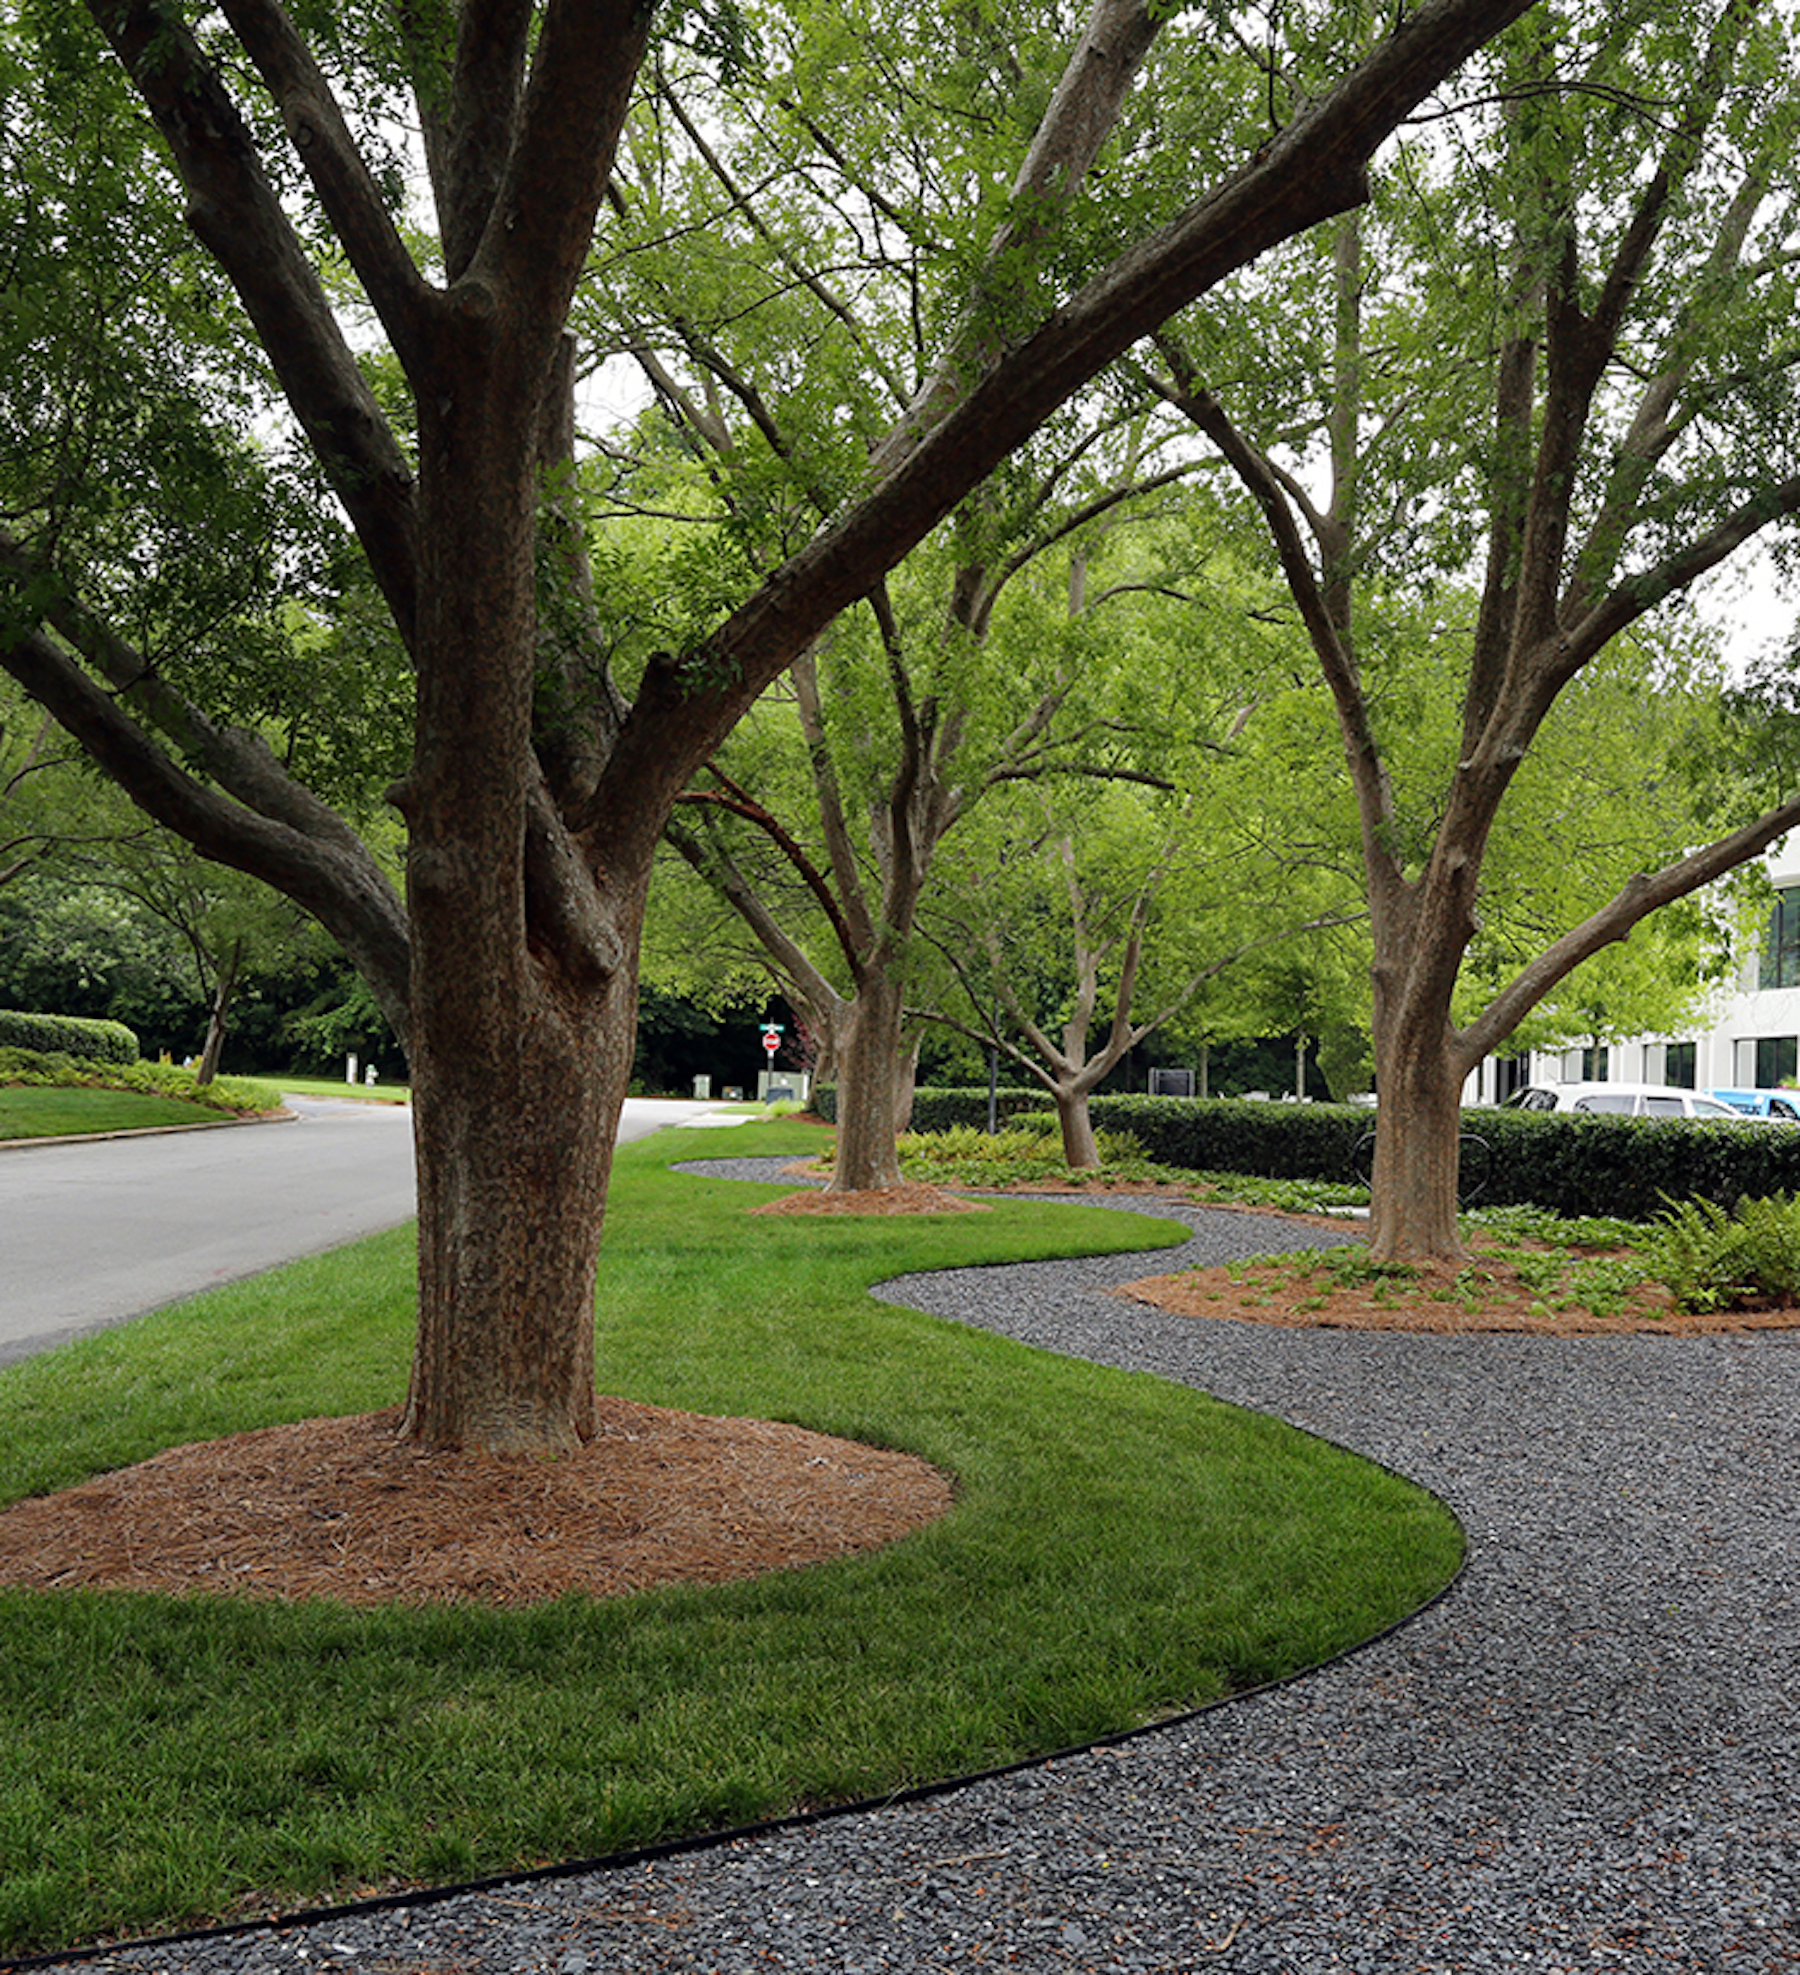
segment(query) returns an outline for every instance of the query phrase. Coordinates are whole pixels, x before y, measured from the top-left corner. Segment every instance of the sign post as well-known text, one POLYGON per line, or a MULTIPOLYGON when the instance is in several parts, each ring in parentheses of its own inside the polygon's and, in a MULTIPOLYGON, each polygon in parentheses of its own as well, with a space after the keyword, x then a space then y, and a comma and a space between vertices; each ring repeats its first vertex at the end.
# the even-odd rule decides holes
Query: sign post
POLYGON ((760 1025, 762 1045, 766 1053, 766 1069, 763 1074, 761 1087, 762 1095, 766 1097, 770 1082, 774 1075, 775 1059, 784 1032, 783 1025, 765 1021, 760 1025))

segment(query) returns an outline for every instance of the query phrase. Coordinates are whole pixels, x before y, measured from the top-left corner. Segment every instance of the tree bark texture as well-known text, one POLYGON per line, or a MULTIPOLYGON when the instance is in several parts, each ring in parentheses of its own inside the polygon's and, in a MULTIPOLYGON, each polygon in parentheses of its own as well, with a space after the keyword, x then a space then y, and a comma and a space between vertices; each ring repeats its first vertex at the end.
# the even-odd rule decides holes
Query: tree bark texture
MULTIPOLYGON (((454 51, 418 35, 419 97, 446 258, 440 287, 411 258, 321 69, 277 0, 224 0, 221 13, 284 123, 317 206, 386 330, 418 413, 418 480, 342 334, 309 250, 225 76, 174 0, 87 0, 91 14, 143 96, 181 177, 191 227, 228 277, 351 524, 418 672, 414 764, 396 796, 410 827, 405 927, 376 865, 336 817, 240 748, 213 757, 203 786, 147 737, 153 718, 93 684, 105 665, 67 620, 11 634, 0 654, 141 802, 207 852, 275 882, 348 941, 378 992, 408 1039, 419 1162, 421 1312, 406 1430, 430 1444, 557 1451, 593 1428, 593 1277, 616 1118, 630 1068, 638 940, 653 844, 675 796, 769 681, 1112 358, 1271 244, 1363 198, 1365 161, 1402 114, 1530 0, 1425 0, 1356 72, 1155 236, 1137 242, 945 407, 903 429, 870 484, 694 653, 658 655, 593 760, 553 795, 531 726, 538 657, 534 553, 545 391, 652 22, 641 0, 550 0, 542 8, 463 0, 454 51)), ((891 1185, 899 994, 872 981, 842 1041, 843 1076, 868 1091, 868 1124, 840 1138, 840 1180, 891 1185)), ((1061 170, 1083 155, 1073 136, 1042 161, 1061 170)))
POLYGON ((860 980, 854 1000, 846 1004, 839 1037, 836 1154, 831 1187, 838 1192, 895 1187, 901 1182, 895 1139, 903 1127, 899 1099, 903 1049, 904 996, 898 980, 882 972, 860 980))

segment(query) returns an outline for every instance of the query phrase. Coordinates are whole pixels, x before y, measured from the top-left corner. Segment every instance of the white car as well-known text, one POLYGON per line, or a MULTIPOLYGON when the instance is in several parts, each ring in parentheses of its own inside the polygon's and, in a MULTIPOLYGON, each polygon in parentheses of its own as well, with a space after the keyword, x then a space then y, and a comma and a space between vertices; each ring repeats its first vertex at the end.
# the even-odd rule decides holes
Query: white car
POLYGON ((1690 1089, 1644 1084, 1605 1082, 1568 1082, 1549 1085, 1532 1085, 1515 1092, 1505 1100, 1505 1108, 1535 1111, 1580 1112, 1663 1118, 1681 1118, 1744 1123, 1743 1114, 1716 1099, 1690 1089))

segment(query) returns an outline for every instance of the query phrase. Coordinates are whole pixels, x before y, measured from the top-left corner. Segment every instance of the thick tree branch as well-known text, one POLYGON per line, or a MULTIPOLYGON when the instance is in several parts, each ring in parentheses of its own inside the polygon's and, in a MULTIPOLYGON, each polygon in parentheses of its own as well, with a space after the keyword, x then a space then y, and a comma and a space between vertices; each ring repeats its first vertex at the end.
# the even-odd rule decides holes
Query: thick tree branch
POLYGON ((1690 894, 1757 855, 1800 824, 1800 796, 1796 796, 1745 827, 1653 874, 1635 876, 1608 904, 1557 940, 1494 996, 1480 1016, 1456 1034, 1454 1052, 1463 1077, 1486 1056, 1496 1050, 1527 1014, 1580 963, 1609 944, 1622 939, 1653 910, 1690 894))
POLYGON ((189 199, 188 222, 236 289, 287 397, 356 533, 403 639, 412 643, 418 582, 415 505, 411 468, 345 342, 319 281, 259 161, 251 135, 189 30, 166 0, 88 0, 90 12, 131 76, 166 141, 189 199))
MULTIPOLYGON (((648 0, 550 0, 542 17, 513 142, 466 281, 504 300, 513 321, 559 333, 587 259, 595 223, 639 69, 649 43, 655 8, 648 0)), ((464 24, 496 14, 510 23, 524 0, 467 0, 464 24)), ((515 355, 529 362, 531 336, 520 337, 515 355)))
POLYGON ((361 840, 335 811, 286 773, 264 739, 252 730, 217 726, 160 677, 148 661, 82 604, 52 571, 45 570, 16 539, 0 529, 0 583, 108 682, 113 694, 170 741, 183 756, 240 803, 264 816, 345 851, 362 850, 361 840))
POLYGON ((441 304, 438 294, 424 281, 406 248, 349 129, 328 82, 278 0, 221 0, 222 11, 263 79, 282 116, 289 139, 318 194, 324 212, 409 374, 417 375, 441 304))
POLYGON ((422 72, 417 91, 423 109, 447 276, 452 285, 466 275, 497 204, 506 168, 517 138, 519 115, 531 45, 534 0, 476 0, 458 7, 454 51, 443 73, 422 72))
POLYGON ((0 664, 38 701, 145 813, 176 832, 205 856, 257 877, 303 906, 338 941, 366 979, 404 1045, 408 1030, 409 944, 404 904, 364 847, 345 830, 319 836, 248 807, 201 784, 173 761, 114 700, 41 631, 20 629, 0 640, 0 664))

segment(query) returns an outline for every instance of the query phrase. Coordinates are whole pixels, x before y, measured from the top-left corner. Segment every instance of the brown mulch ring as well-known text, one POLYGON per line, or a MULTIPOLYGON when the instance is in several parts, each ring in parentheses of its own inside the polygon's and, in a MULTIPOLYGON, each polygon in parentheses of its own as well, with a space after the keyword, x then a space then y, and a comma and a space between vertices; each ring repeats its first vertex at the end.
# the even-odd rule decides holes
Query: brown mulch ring
POLYGON ((920 1459, 772 1422, 713 1418, 602 1398, 600 1436, 565 1459, 428 1452, 394 1438, 399 1409, 341 1419, 315 1419, 168 1450, 145 1462, 0 1512, 0 1584, 40 1588, 224 1593, 294 1599, 319 1595, 353 1605, 474 1601, 510 1607, 572 1593, 606 1597, 678 1581, 714 1583, 880 1548, 945 1514, 953 1502, 950 1478, 920 1459))
POLYGON ((984 1204, 932 1186, 909 1183, 889 1188, 838 1191, 814 1188, 749 1208, 747 1212, 757 1215, 896 1215, 952 1213, 986 1211, 984 1204))
POLYGON ((1690 1313, 1676 1309, 1667 1288, 1643 1281, 1624 1295, 1616 1312, 1601 1314, 1560 1296, 1553 1302, 1477 1236, 1470 1265, 1461 1269, 1443 1262, 1417 1266, 1410 1274, 1341 1283, 1327 1268, 1284 1258, 1153 1276, 1120 1286, 1114 1293, 1182 1315, 1295 1327, 1446 1333, 1508 1332, 1563 1336, 1643 1332, 1682 1335, 1800 1327, 1800 1309, 1690 1313))

